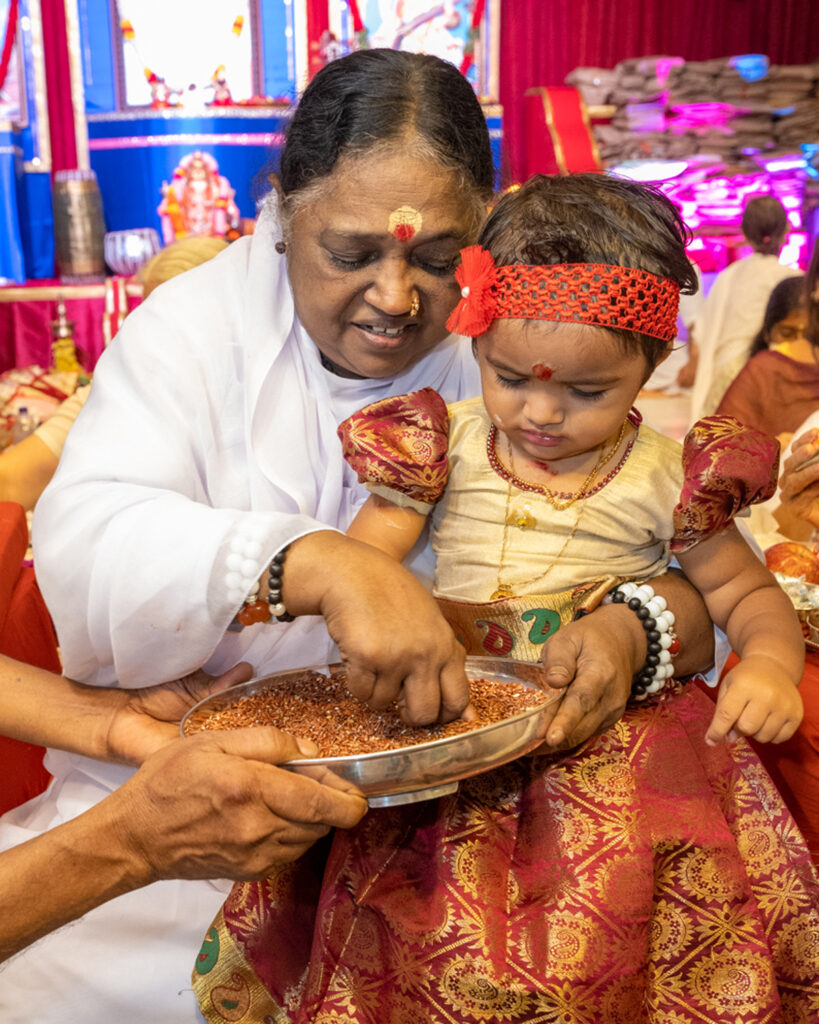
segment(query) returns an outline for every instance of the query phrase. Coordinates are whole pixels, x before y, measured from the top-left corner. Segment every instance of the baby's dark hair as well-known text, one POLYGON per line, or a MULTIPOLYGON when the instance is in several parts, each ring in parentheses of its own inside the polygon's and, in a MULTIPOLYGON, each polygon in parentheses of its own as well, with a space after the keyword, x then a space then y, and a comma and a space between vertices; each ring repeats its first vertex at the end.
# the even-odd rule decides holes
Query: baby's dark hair
MULTIPOLYGON (((505 194, 492 211, 481 232, 480 244, 491 252, 497 265, 551 265, 565 263, 598 263, 640 269, 674 281, 686 295, 695 293, 699 286, 696 273, 684 249, 690 236, 675 206, 660 191, 640 183, 599 174, 578 174, 566 176, 535 175, 516 191, 505 194)), ((666 343, 638 332, 617 328, 605 328, 620 340, 626 353, 642 352, 651 372, 667 349, 666 343)))
POLYGON ((785 209, 779 200, 772 196, 759 196, 748 201, 744 208, 741 224, 743 233, 756 252, 769 255, 777 255, 781 249, 787 230, 787 217, 785 209))
POLYGON ((773 288, 769 297, 764 316, 762 326, 753 340, 749 353, 749 358, 768 348, 770 332, 775 325, 786 318, 792 311, 807 307, 807 290, 805 278, 801 276, 790 276, 781 281, 773 288))

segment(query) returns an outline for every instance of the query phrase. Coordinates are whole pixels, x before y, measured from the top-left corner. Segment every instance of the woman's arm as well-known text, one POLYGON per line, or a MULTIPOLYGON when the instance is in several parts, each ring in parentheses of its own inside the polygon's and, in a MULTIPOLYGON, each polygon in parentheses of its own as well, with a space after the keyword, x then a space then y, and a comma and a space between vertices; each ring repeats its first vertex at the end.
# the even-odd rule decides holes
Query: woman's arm
MULTIPOLYGON (((599 607, 581 619, 561 628, 544 646, 542 657, 549 685, 568 688, 547 734, 546 741, 553 748, 570 749, 608 728, 622 717, 630 692, 633 676, 646 661, 645 632, 633 611, 623 605, 610 604, 599 607)), ((676 674, 681 676, 706 671, 713 665, 714 649, 713 625, 702 596, 679 571, 671 570, 664 575, 652 578, 651 585, 656 594, 663 596, 676 619, 675 630, 680 641, 680 651, 675 660, 676 674)))
POLYGON ((274 767, 283 762, 315 754, 315 748, 268 726, 178 739, 150 757, 131 779, 87 812, 29 841, 0 854, 0 962, 32 942, 116 896, 164 878, 230 878, 244 880, 264 878, 276 865, 294 861, 332 827, 351 828, 367 810, 366 800, 351 786, 328 773, 319 780, 274 767))

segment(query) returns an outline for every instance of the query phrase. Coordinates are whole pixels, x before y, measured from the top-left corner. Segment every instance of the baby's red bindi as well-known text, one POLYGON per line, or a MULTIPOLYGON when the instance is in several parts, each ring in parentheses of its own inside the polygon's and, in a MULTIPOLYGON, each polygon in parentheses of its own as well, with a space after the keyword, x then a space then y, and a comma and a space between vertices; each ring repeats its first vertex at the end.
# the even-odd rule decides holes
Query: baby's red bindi
POLYGON ((537 363, 532 366, 532 373, 536 378, 544 381, 548 381, 555 371, 550 367, 541 363, 537 363))

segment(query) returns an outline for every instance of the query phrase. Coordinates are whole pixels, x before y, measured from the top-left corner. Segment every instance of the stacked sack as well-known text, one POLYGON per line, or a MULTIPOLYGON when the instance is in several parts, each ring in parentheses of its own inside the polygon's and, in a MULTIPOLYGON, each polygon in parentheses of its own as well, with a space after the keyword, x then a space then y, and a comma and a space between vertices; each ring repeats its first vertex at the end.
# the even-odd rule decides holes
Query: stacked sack
POLYGON ((621 61, 614 69, 576 68, 564 81, 579 90, 587 106, 607 105, 615 108, 608 122, 592 124, 603 164, 609 166, 635 159, 685 159, 700 153, 716 156, 728 162, 741 159, 745 152, 796 151, 802 143, 819 142, 819 62, 809 65, 770 67, 764 55, 752 55, 689 63, 678 57, 658 56, 621 61))

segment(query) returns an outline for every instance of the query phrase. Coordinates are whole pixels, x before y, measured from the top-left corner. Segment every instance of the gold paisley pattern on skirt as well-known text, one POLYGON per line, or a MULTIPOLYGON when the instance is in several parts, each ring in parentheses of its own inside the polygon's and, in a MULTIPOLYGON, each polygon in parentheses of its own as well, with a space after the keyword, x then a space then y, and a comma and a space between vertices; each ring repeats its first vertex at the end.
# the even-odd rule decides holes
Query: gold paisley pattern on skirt
POLYGON ((523 1015, 527 1011, 528 1001, 526 993, 518 988, 507 975, 496 972, 488 961, 481 958, 466 956, 442 965, 442 972, 436 983, 446 1003, 456 1014, 479 1020, 499 1020, 523 1015))
POLYGON ((454 872, 467 893, 476 895, 488 884, 501 891, 505 884, 507 891, 507 900, 510 906, 517 902, 518 892, 517 880, 509 872, 504 872, 494 857, 490 856, 482 845, 476 841, 464 845, 457 852, 454 865, 454 872))
POLYGON ((597 799, 605 793, 612 806, 616 806, 628 798, 634 787, 634 775, 628 762, 613 754, 582 762, 576 774, 576 781, 592 799, 597 799))
POLYGON ((548 954, 549 962, 554 973, 569 980, 591 976, 598 970, 608 952, 596 943, 596 929, 592 920, 581 914, 561 913, 553 914, 550 921, 548 937, 548 954))
MULTIPOLYGON (((795 977, 806 982, 814 980, 819 972, 819 914, 812 914, 808 923, 792 921, 783 929, 777 940, 777 951, 782 958, 787 958, 795 977)), ((815 1008, 819 1020, 819 997, 816 998, 815 1008)))
POLYGON ((374 914, 361 914, 357 916, 355 929, 351 930, 354 914, 353 909, 348 906, 338 908, 329 920, 322 922, 322 931, 326 941, 331 946, 344 945, 345 937, 350 936, 350 941, 346 943, 346 954, 353 969, 362 967, 375 973, 388 968, 388 957, 385 948, 389 942, 387 930, 379 917, 374 914))
POLYGON ((713 900, 726 900, 735 898, 739 895, 742 879, 734 872, 730 870, 733 858, 730 850, 701 848, 684 856, 678 870, 679 878, 684 887, 696 901, 713 900))
MULTIPOLYGON (((618 979, 610 986, 602 1003, 602 1019, 608 1024, 636 1024, 645 1020, 644 1007, 644 996, 645 988, 641 978, 637 976, 627 976, 618 979)), ((593 1016, 587 1020, 594 1020, 593 1016)), ((664 1017, 663 1022, 667 1024, 664 1017)))
POLYGON ((738 836, 737 843, 740 852, 743 858, 754 865, 756 870, 763 872, 774 872, 782 869, 787 860, 785 852, 780 845, 773 841, 768 823, 764 814, 760 812, 746 815, 742 831, 738 836))
POLYGON ((649 940, 652 956, 668 961, 673 961, 690 943, 693 937, 693 930, 690 920, 682 908, 668 901, 657 901, 650 925, 649 940))
POLYGON ((586 811, 563 801, 555 801, 552 806, 560 844, 575 850, 578 855, 582 855, 592 847, 597 839, 594 820, 586 811))
POLYGON ((770 997, 773 987, 769 964, 762 957, 739 949, 731 950, 723 949, 712 954, 711 958, 700 962, 690 971, 689 979, 692 989, 706 1005, 713 1005, 718 1011, 747 1016, 749 1020, 755 1021, 759 1018, 751 1015, 753 1002, 763 1006, 770 997))

